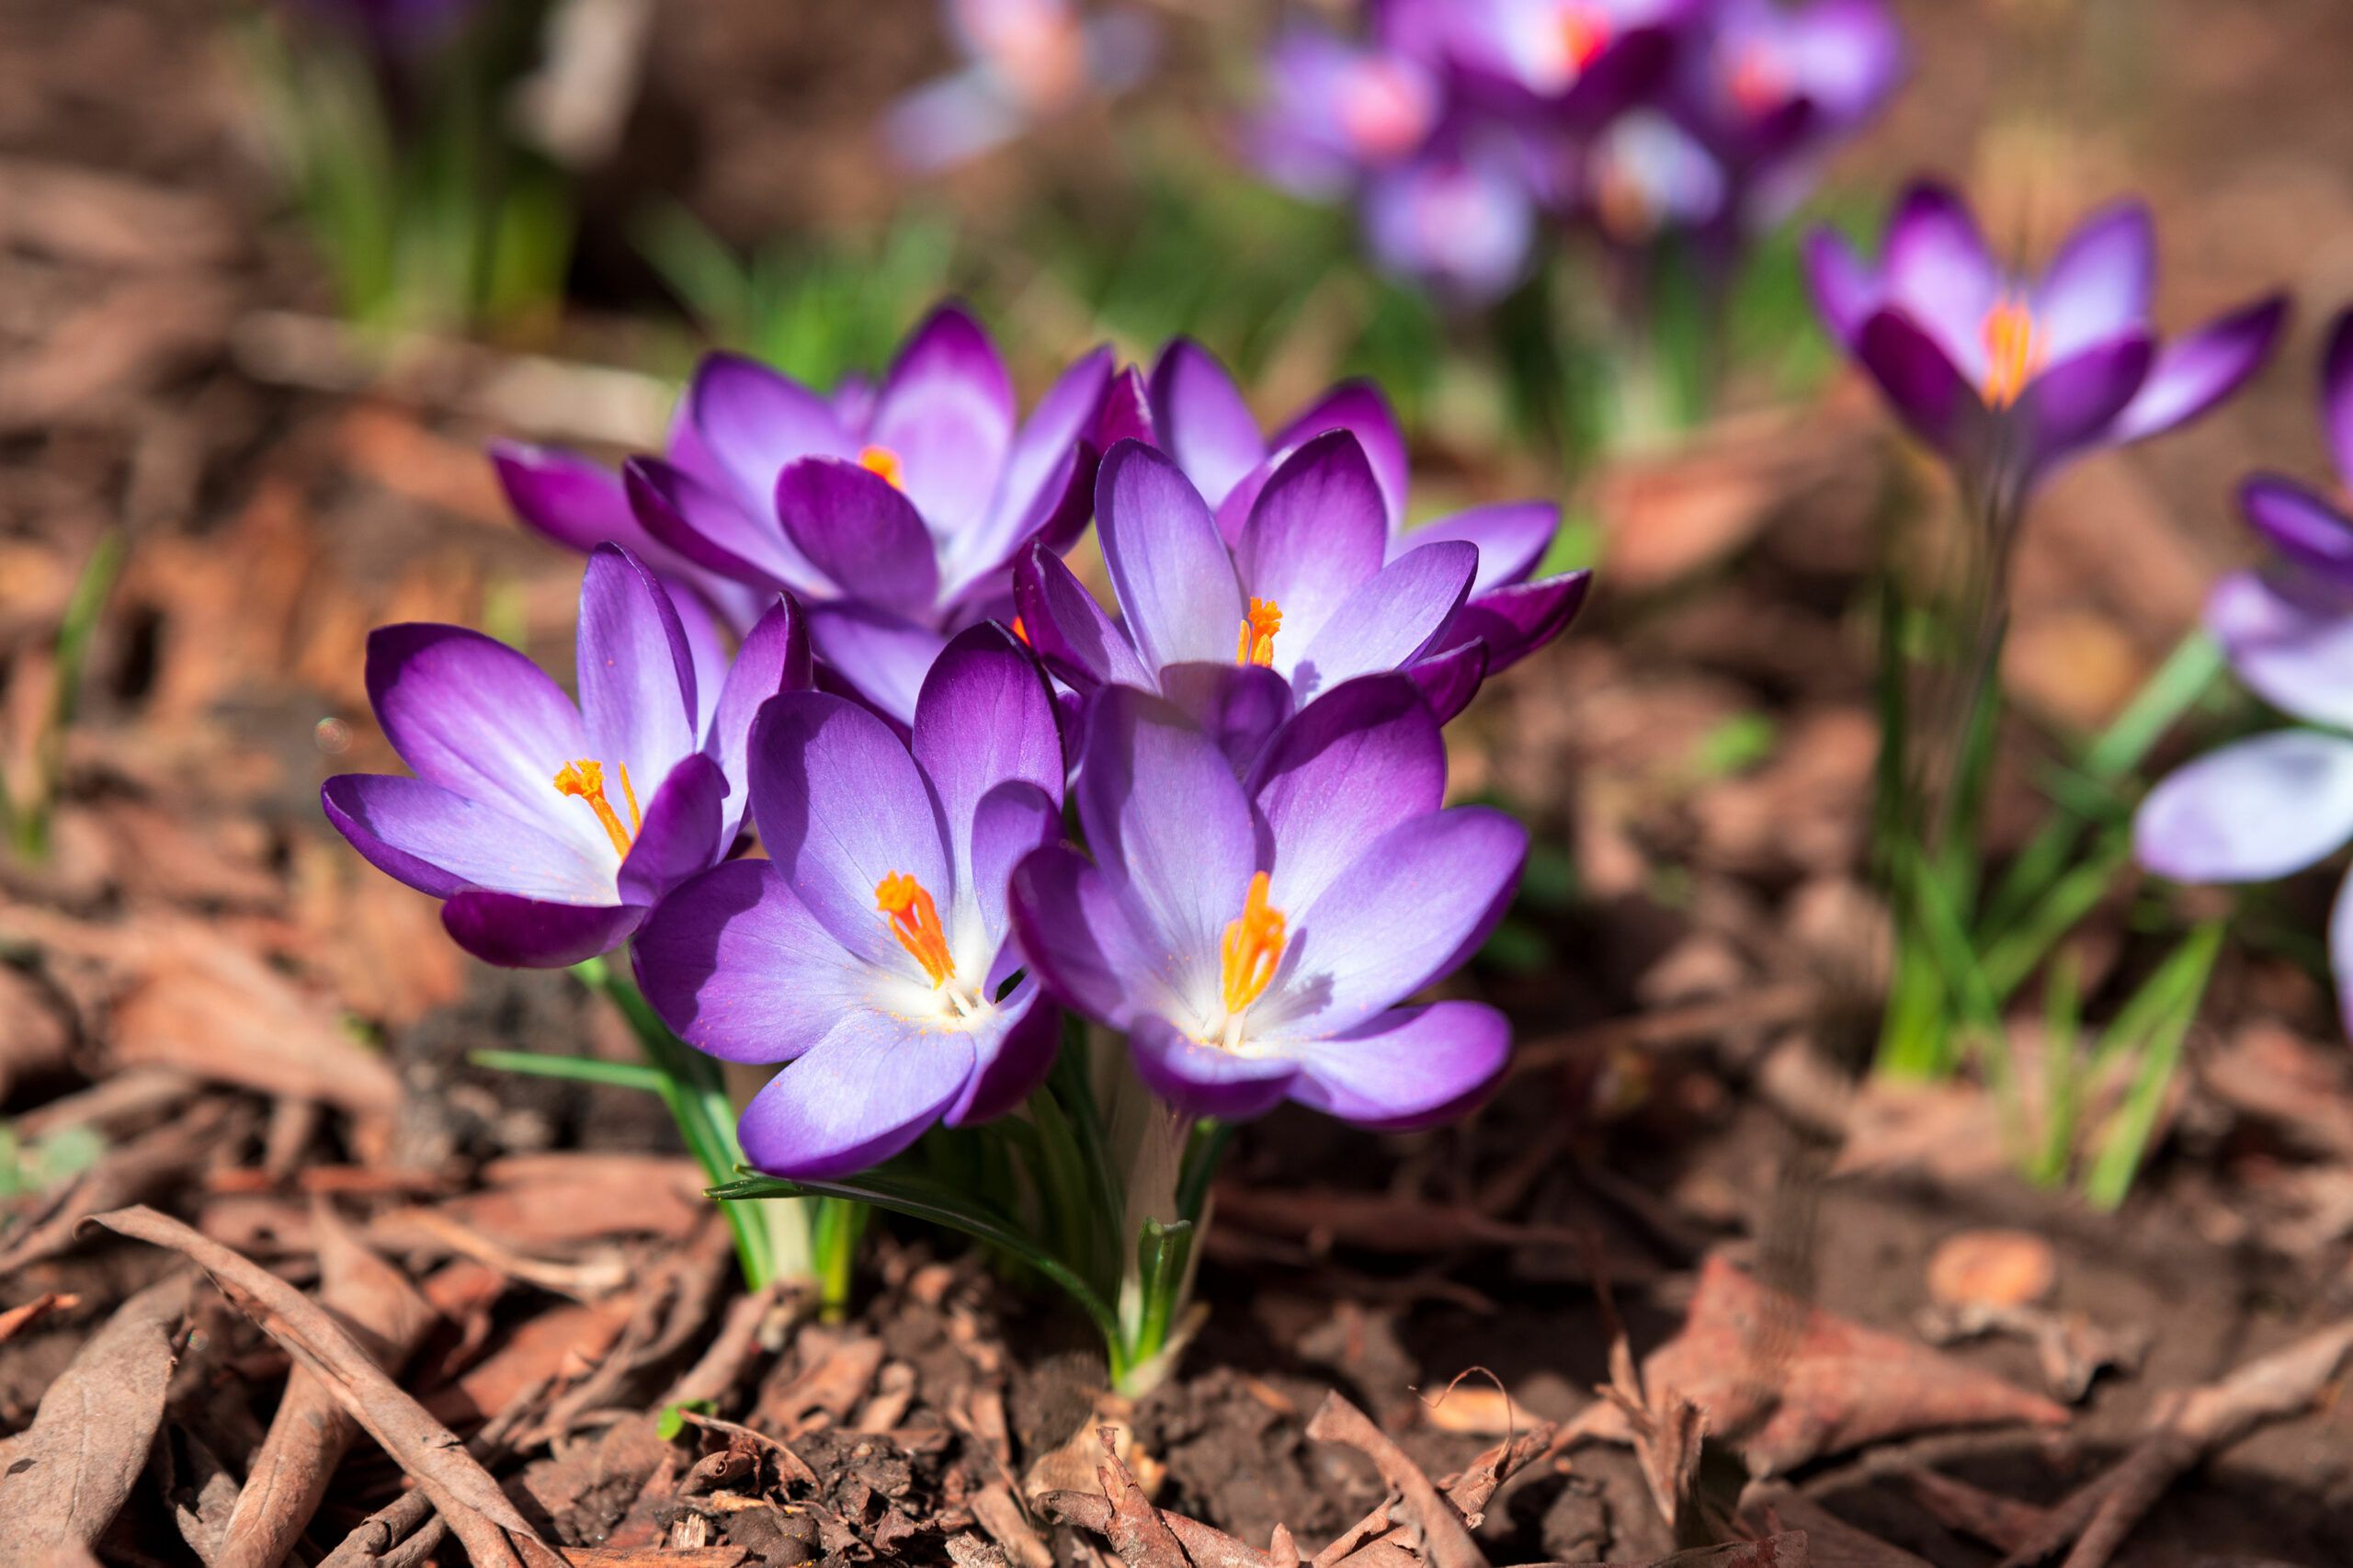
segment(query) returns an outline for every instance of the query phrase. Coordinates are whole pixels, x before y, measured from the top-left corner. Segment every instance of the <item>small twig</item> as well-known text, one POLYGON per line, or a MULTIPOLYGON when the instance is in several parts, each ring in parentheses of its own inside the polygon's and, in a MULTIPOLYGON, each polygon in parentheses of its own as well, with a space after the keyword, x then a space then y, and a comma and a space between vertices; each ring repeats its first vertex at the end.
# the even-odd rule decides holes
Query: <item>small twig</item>
POLYGON ((1427 1554, 1436 1568, 1488 1568, 1487 1562, 1463 1520, 1421 1469, 1360 1410, 1336 1393, 1329 1393, 1305 1429, 1311 1438, 1341 1443, 1357 1449, 1371 1460, 1385 1483, 1403 1496, 1421 1531, 1427 1554))

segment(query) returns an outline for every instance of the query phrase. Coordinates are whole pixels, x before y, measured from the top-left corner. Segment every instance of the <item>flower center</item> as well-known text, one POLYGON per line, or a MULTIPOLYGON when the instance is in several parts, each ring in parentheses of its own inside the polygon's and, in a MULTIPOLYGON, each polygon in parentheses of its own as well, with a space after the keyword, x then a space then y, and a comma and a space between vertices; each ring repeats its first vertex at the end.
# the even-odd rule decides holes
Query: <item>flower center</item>
POLYGON ((934 899, 916 880, 901 872, 892 871, 876 887, 877 908, 886 915, 891 933, 919 964, 937 990, 955 977, 955 966, 934 899))
POLYGON ((1779 108, 1790 94, 1789 76, 1772 52, 1759 45, 1752 45, 1739 51, 1729 74, 1729 91, 1735 104, 1752 119, 1759 119, 1779 108))
POLYGON ((1268 905, 1269 874, 1263 869, 1253 874, 1241 916, 1227 925, 1222 943, 1221 995, 1231 1032, 1233 1021, 1269 987, 1287 942, 1287 917, 1268 905))
POLYGON ((593 759, 575 759, 554 775, 552 784, 560 794, 581 799, 589 805, 618 854, 627 857, 636 831, 642 829, 642 814, 624 763, 618 767, 619 777, 630 811, 630 825, 625 828, 604 791, 602 763, 593 759))
POLYGON ((1273 663, 1273 641, 1281 625, 1282 614, 1275 601, 1252 597, 1238 631, 1236 665, 1267 666, 1273 663))
POLYGON ((904 490, 903 460, 892 449, 879 445, 866 445, 859 453, 858 460, 859 466, 879 476, 894 488, 904 490))
POLYGON ((2015 404, 2040 366, 2042 347, 2038 340, 2038 327, 2029 306, 2006 296, 1988 310, 1981 327, 1988 359, 1981 391, 1986 403, 1994 409, 2006 409, 2015 404))
POLYGON ((1409 151, 1423 138, 1427 111, 1415 82, 1391 62, 1367 61, 1356 70, 1344 91, 1340 106, 1341 124, 1349 141, 1371 161, 1387 162, 1409 151))
POLYGON ((1611 33, 1608 18, 1597 7, 1583 4, 1573 4, 1563 6, 1557 15, 1555 38, 1563 75, 1572 80, 1588 69, 1609 44, 1611 33))

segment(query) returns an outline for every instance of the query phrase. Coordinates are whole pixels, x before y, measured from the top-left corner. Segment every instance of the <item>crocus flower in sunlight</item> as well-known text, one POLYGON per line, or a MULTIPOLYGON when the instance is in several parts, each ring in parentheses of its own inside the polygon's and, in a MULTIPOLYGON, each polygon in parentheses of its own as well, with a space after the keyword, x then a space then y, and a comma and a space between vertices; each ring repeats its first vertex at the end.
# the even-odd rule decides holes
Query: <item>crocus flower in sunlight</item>
POLYGON ((2239 310, 2169 344, 2161 344, 2150 314, 2155 258, 2150 218, 2138 202, 2118 204, 2082 223, 2036 278, 2013 275, 1993 258, 1972 214, 1952 193, 1922 184, 1905 194, 1890 222, 1881 263, 1869 266, 1836 234, 1820 230, 1809 237, 1806 260, 1817 307, 1829 331, 1870 374, 1908 426, 1955 465, 1991 517, 2009 517, 2032 484, 2070 458, 2162 433, 2208 410, 2247 379, 2266 358, 2284 315, 2285 301, 2276 296, 2239 310))
POLYGON ((1064 846, 1038 849, 1015 871, 1009 902, 1023 951, 1051 993, 1071 1007, 1125 1033, 1144 1083, 1182 1112, 1233 1120, 1257 1115, 1287 1097, 1359 1125, 1399 1130, 1430 1125, 1463 1109, 1500 1074, 1508 1048, 1508 1025, 1492 1007, 1462 1001, 1399 1005, 1461 964, 1500 917, 1526 855, 1526 831, 1503 812, 1479 807, 1439 809, 1446 765, 1437 725, 1408 680, 1390 675, 1339 685, 1279 729, 1245 779, 1236 780, 1221 749, 1165 701, 1134 689, 1108 688, 1092 701, 1074 790, 1091 859, 1064 846))
POLYGON ((1634 108, 1615 118, 1593 136, 1576 161, 1578 176, 1571 194, 1576 208, 1604 238, 1615 244, 1640 247, 1670 232, 1695 233, 1716 223, 1725 212, 1729 193, 1728 172, 1705 145, 1669 116, 1650 108, 1634 108))
POLYGON ((1365 235, 1375 260, 1387 271, 1420 284, 1442 301, 1466 309, 1490 302, 1510 291, 1529 271, 1538 214, 1525 146, 1516 138, 1471 129, 1449 136, 1415 158, 1379 174, 1366 187, 1362 202, 1365 235))
MULTIPOLYGON (((2224 747, 2169 776, 2145 800, 2135 821, 2136 851, 2144 866, 2180 881, 2236 883, 2271 881, 2309 868, 2353 840, 2353 517, 2342 506, 2286 479, 2258 475, 2242 488, 2243 509, 2268 548, 2268 561, 2218 583, 2208 605, 2206 621, 2239 678, 2266 700, 2307 726, 2263 733, 2224 747)), ((2324 367, 2323 422, 2341 483, 2353 479, 2353 316, 2346 316, 2332 332, 2324 367)), ((2333 909, 2329 947, 2349 1028, 2353 1027, 2353 881, 2348 881, 2333 909)))
POLYGON ((1478 103, 1506 115, 1536 115, 1555 125, 1589 128, 1656 87, 1672 62, 1677 39, 1694 9, 1693 0, 1394 0, 1385 17, 1385 32, 1400 48, 1446 61, 1478 103))
POLYGON ((1264 96, 1245 133, 1254 158, 1270 180, 1305 198, 1328 200, 1347 197, 1368 175, 1404 164, 1426 147, 1446 108, 1443 83, 1429 62, 1375 42, 1348 40, 1318 26, 1300 21, 1289 27, 1271 43, 1264 62, 1264 96))
POLYGON ((917 173, 931 173, 984 153, 1090 98, 1113 98, 1135 85, 1150 68, 1156 50, 1157 29, 1140 10, 1109 7, 1090 17, 1069 0, 945 0, 946 23, 967 63, 960 71, 914 90, 892 106, 884 128, 888 147, 901 165, 917 173))
POLYGON ((613 506, 614 483, 578 460, 508 448, 499 454, 501 474, 519 514, 540 530, 577 547, 604 532, 653 540, 664 570, 676 565, 723 600, 790 589, 804 604, 815 655, 888 716, 909 722, 922 679, 951 632, 1009 609, 1008 563, 1032 540, 1066 549, 1086 525, 1097 463, 1092 431, 1112 376, 1112 351, 1104 347, 1072 366, 1021 423, 1010 378, 987 334, 960 308, 938 309, 909 339, 879 387, 830 400, 753 361, 727 354, 708 358, 687 390, 666 457, 638 457, 623 466, 624 506, 613 506))
POLYGON ((957 1126, 1000 1115, 1024 1099, 1050 1066, 1059 1027, 1033 976, 1004 988, 1022 964, 1009 940, 1005 891, 1014 866, 1061 833, 1063 757, 1053 701, 1033 659, 999 628, 983 624, 951 640, 922 686, 907 743, 862 706, 823 693, 790 693, 762 708, 750 741, 752 811, 769 858, 722 865, 673 893, 641 930, 632 951, 646 997, 689 1043, 728 1061, 790 1063, 745 1110, 739 1135, 752 1165, 775 1174, 813 1179, 850 1173, 897 1153, 937 1120, 957 1126))
POLYGON ((809 683, 810 649, 797 608, 780 599, 756 623, 722 679, 700 671, 670 597, 653 573, 620 547, 602 546, 591 556, 582 584, 576 662, 578 705, 524 655, 467 629, 425 623, 383 627, 370 636, 365 680, 382 732, 415 776, 344 775, 327 780, 322 795, 326 817, 372 864, 407 884, 444 900, 444 926, 466 950, 492 963, 533 967, 566 966, 618 947, 665 892, 729 853, 744 816, 745 739, 761 701, 809 683))

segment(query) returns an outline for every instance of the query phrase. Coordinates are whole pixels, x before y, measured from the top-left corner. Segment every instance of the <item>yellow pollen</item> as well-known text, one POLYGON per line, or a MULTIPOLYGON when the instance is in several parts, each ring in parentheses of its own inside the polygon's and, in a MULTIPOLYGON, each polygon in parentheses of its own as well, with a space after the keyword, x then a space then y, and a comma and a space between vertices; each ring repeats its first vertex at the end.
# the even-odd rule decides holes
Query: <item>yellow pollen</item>
POLYGON ((642 813, 624 763, 619 766, 618 773, 630 811, 630 825, 625 829, 605 793, 601 763, 592 759, 576 759, 553 775, 553 786, 560 794, 583 799, 592 809, 619 855, 627 856, 636 832, 642 828, 642 813))
POLYGON ((2037 339, 2037 324, 2029 305, 2006 297, 1989 309, 1981 326, 1988 360, 1981 389, 1985 403, 1994 409, 2006 409, 2015 404, 2040 366, 2042 349, 2037 339))
POLYGON ((1582 74, 1602 52, 1609 41, 1610 32, 1608 19, 1596 9, 1584 5, 1571 5, 1561 13, 1558 23, 1558 35, 1563 57, 1574 74, 1582 74))
POLYGON ((1266 992, 1272 980, 1287 942, 1286 916, 1268 906, 1269 874, 1262 869, 1253 874, 1242 915, 1226 926, 1222 944, 1222 999, 1229 1018, 1239 1014, 1266 992))
POLYGON ((1281 625, 1282 614, 1275 601, 1252 597, 1238 631, 1236 665, 1268 666, 1273 663, 1273 641, 1281 625))
POLYGON ((934 899, 913 877, 894 871, 888 874, 876 886, 877 907, 887 916, 891 932, 921 966, 936 990, 954 977, 956 971, 934 899))
POLYGON ((881 477, 893 487, 904 490, 904 471, 901 457, 892 449, 878 445, 867 445, 858 453, 858 462, 860 466, 881 477))

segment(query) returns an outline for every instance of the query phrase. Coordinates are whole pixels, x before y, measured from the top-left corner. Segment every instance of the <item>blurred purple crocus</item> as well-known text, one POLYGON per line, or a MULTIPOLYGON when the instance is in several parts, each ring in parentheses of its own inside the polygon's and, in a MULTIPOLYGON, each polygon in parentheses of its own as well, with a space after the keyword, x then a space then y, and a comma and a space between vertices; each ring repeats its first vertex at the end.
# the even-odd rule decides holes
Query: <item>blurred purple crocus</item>
POLYGON ((1819 230, 1808 238, 1806 260, 1817 308, 1830 332, 1871 376, 1908 426, 1953 463, 1993 516, 2009 517, 2033 484, 2069 459, 2169 430, 2212 407, 2260 368, 2284 319, 2285 301, 2276 295, 2231 313, 2171 344, 2161 344, 2151 317, 2154 261, 2151 218, 2139 202, 2120 203, 2083 222, 2037 278, 2015 277, 1994 260, 1972 216, 1953 193, 1924 183, 1905 194, 1890 222, 1881 263, 1867 266, 1837 234, 1819 230))
MULTIPOLYGON (((2286 479, 2263 474, 2242 486, 2242 508, 2268 550, 2264 564, 2226 576, 2210 597, 2205 621, 2240 680, 2277 709, 2310 726, 2268 733, 2235 743, 2180 769, 2154 788, 2135 818, 2135 847, 2143 865, 2179 881, 2233 883, 2266 881, 2302 871, 2353 841, 2353 517, 2343 505, 2286 479)), ((2339 318, 2331 334, 2323 369, 2322 419, 2341 483, 2353 482, 2353 313, 2339 318)), ((2353 880, 2348 880, 2333 908, 2329 946, 2348 1028, 2353 1028, 2353 880)))
POLYGON ((901 165, 915 173, 932 173, 983 154, 1015 138, 1034 123, 1052 119, 1089 97, 1113 98, 1133 87, 1150 69, 1157 46, 1157 28, 1140 10, 1109 7, 1089 18, 1069 0, 943 0, 948 28, 967 62, 961 70, 914 90, 893 105, 885 124, 886 143, 901 165))
POLYGON ((1112 377, 1112 353, 1106 346, 1072 366, 1021 423, 1010 378, 987 333, 959 307, 937 310, 906 343, 880 385, 828 399, 754 361, 723 353, 705 359, 685 393, 666 456, 631 459, 619 481, 574 457, 507 447, 494 454, 511 501, 527 523, 575 548, 609 536, 652 543, 654 562, 728 607, 788 589, 804 604, 816 656, 883 713, 908 723, 924 677, 951 632, 1009 609, 1008 563, 1033 540, 1064 550, 1086 527, 1097 453, 1090 439, 1112 377))
POLYGON ((1499 1075, 1508 1049, 1508 1025, 1492 1007, 1462 1001, 1399 1005, 1460 965, 1500 918, 1526 855, 1526 832, 1506 814, 1482 807, 1439 809, 1446 765, 1437 725, 1410 681, 1391 675, 1347 682, 1308 706, 1279 730, 1245 780, 1236 780, 1218 745, 1163 700, 1135 689, 1108 688, 1092 702, 1074 791, 1091 859, 1064 846, 1036 850, 1016 870, 1008 901, 1024 953, 1052 995, 1127 1036, 1138 1073, 1154 1093, 1186 1114, 1239 1120, 1290 1098, 1356 1124, 1393 1131, 1428 1126, 1460 1112, 1499 1075))
POLYGON ((1443 59, 1474 102, 1497 112, 1581 130, 1597 124, 1655 87, 1670 66, 1678 40, 1695 7, 1691 0, 1392 0, 1383 16, 1386 34, 1402 47, 1443 59))
POLYGON ((733 846, 745 812, 745 737, 764 699, 809 685, 811 653, 800 614, 790 599, 779 600, 753 627, 722 678, 699 669, 669 594, 643 563, 618 546, 604 545, 590 557, 581 587, 576 704, 524 655, 472 631, 430 623, 385 626, 370 635, 365 680, 380 725, 414 776, 343 775, 327 780, 321 795, 326 817, 372 864, 406 884, 444 900, 443 923, 459 945, 487 962, 519 967, 565 966, 617 948, 672 887, 719 861, 733 846))
POLYGON ((1024 1099, 1051 1065, 1058 1022, 1033 976, 1003 989, 1022 964, 1010 940, 1005 890, 1015 865, 1060 834, 1064 757, 1053 703, 1034 660, 998 627, 983 624, 952 639, 923 683, 906 743, 864 707, 824 693, 791 692, 763 706, 750 735, 752 811, 769 858, 723 864, 671 894, 642 929, 632 949, 641 986, 654 1006, 689 1043, 725 1061, 790 1063, 745 1108, 739 1133, 750 1163, 772 1175, 813 1179, 847 1175, 896 1154, 936 1121, 958 1126, 1003 1114, 1024 1099))

